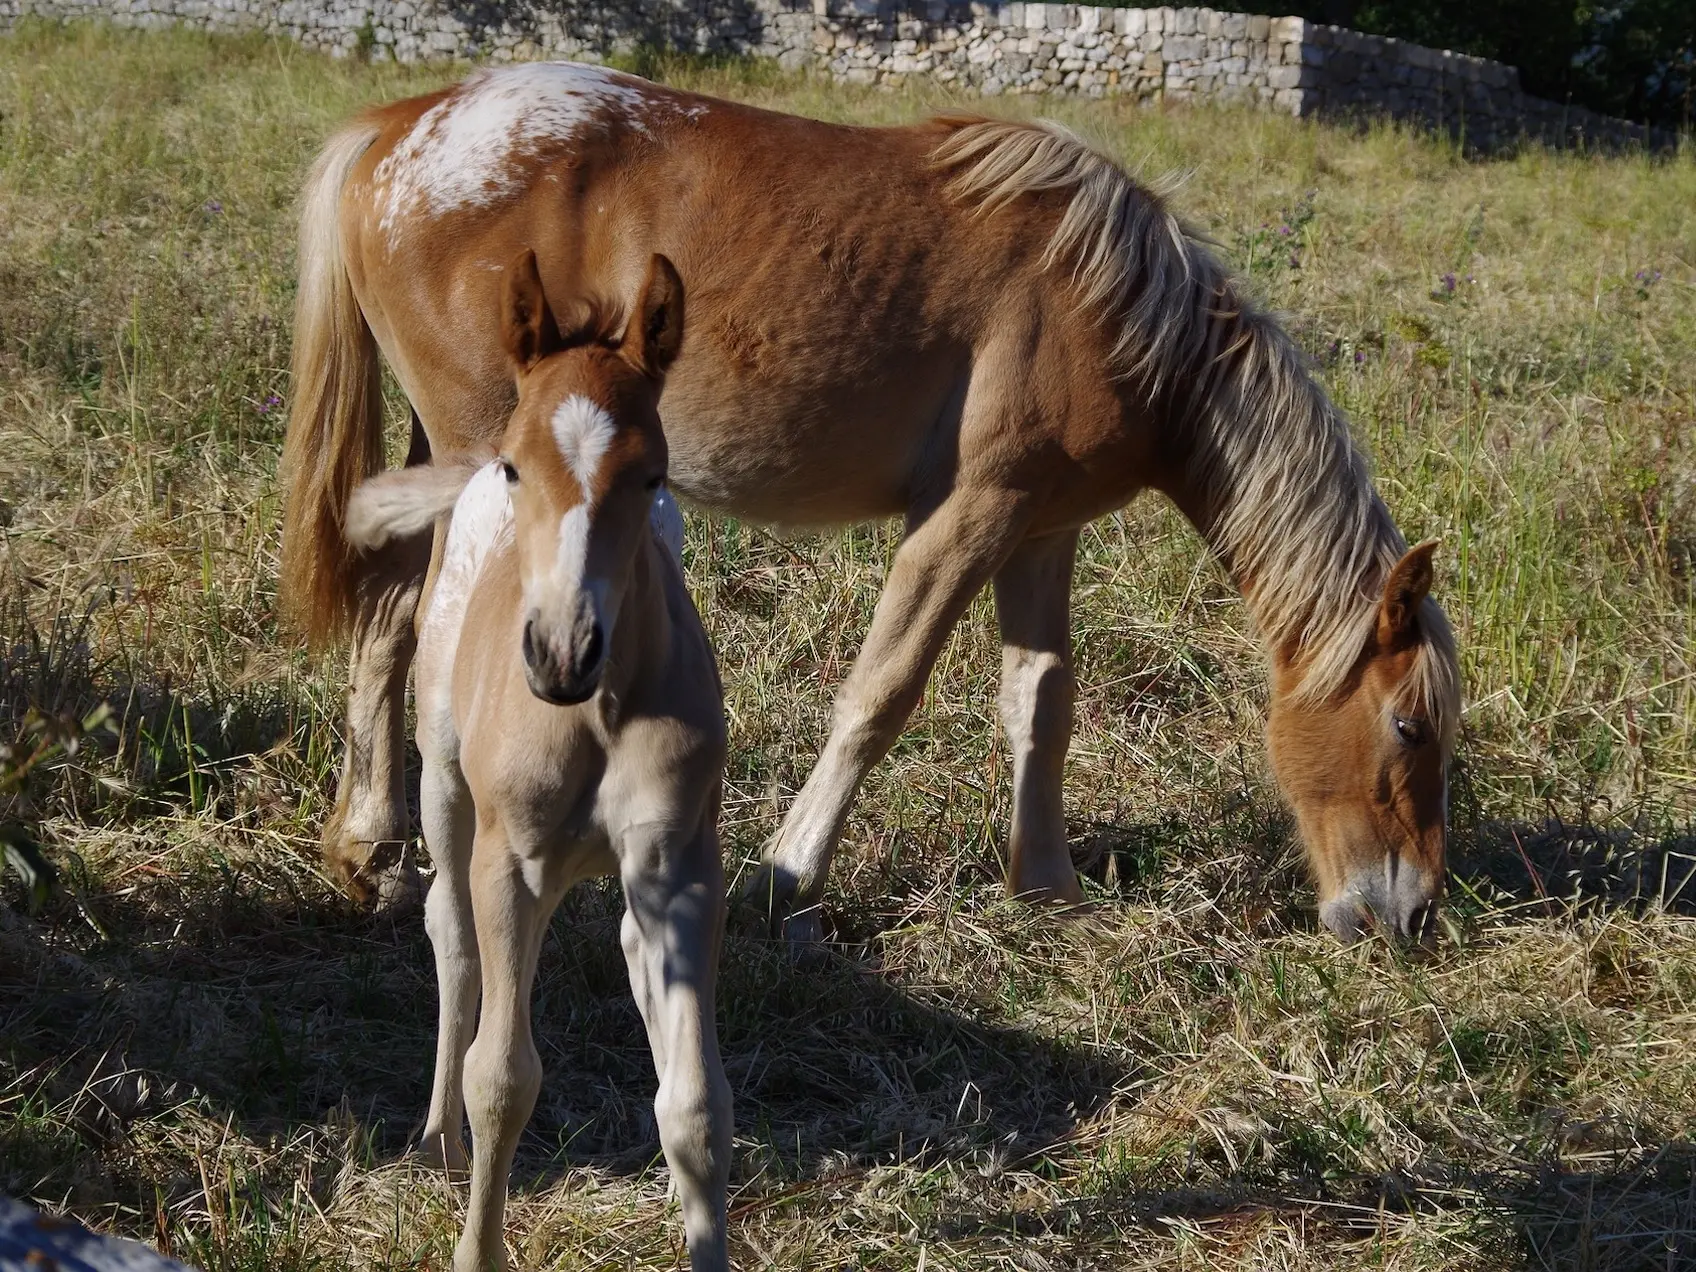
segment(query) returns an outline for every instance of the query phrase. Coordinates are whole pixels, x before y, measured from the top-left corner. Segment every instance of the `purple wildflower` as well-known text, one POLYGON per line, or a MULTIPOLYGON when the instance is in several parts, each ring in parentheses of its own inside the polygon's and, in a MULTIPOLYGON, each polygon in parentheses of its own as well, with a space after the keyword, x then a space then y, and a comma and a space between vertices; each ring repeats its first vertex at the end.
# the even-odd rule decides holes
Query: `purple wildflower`
POLYGON ((1354 362, 1358 365, 1365 363, 1366 357, 1364 351, 1356 351, 1354 358, 1354 362))
POLYGON ((223 211, 223 206, 220 200, 213 199, 207 201, 204 205, 204 209, 207 213, 214 214, 221 214, 223 211))
POLYGON ((1293 233, 1292 227, 1288 224, 1281 224, 1278 231, 1281 236, 1287 237, 1293 233))
POLYGON ((263 415, 268 414, 282 403, 282 398, 277 393, 270 393, 257 408, 259 413, 263 415))
POLYGON ((1457 284, 1456 274, 1450 272, 1443 275, 1440 281, 1444 292, 1447 293, 1453 293, 1457 284))

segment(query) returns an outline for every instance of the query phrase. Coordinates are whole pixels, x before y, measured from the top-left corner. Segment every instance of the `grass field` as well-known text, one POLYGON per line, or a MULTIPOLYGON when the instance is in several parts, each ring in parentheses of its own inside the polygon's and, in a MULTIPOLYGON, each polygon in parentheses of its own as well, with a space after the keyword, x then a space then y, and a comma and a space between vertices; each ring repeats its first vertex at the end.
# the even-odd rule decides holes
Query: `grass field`
MULTIPOLYGON (((1442 536, 1439 592, 1459 631, 1468 704, 1455 781, 1452 902, 1440 951, 1419 961, 1325 938, 1261 752, 1262 669, 1242 607, 1187 526, 1153 501, 1091 528, 1083 549, 1075 619, 1082 685, 1068 790, 1078 860, 1103 904, 1088 920, 1058 925, 999 899, 1008 778, 992 724, 998 648, 982 601, 947 650, 912 729, 869 783, 832 881, 830 958, 803 967, 740 926, 725 947, 720 1029, 738 1110, 732 1257, 745 1269, 1696 1268, 1696 161, 1531 153, 1479 163, 1400 130, 1354 132, 1250 114, 1055 103, 1052 111, 1143 172, 1194 171, 1175 198, 1296 329, 1375 460, 1382 491, 1409 537, 1442 536)), ((35 918, 15 880, 0 890, 0 1189, 228 1271, 446 1266, 464 1195, 401 1156, 428 1098, 434 975, 421 923, 360 916, 320 874, 315 847, 338 752, 340 669, 311 662, 275 629, 276 454, 287 395, 295 191, 316 143, 359 103, 433 87, 453 72, 327 62, 284 44, 29 26, 0 45, 0 716, 17 789, 0 815, 33 829, 62 883, 35 918)), ((567 899, 543 955, 536 1019, 547 1080, 514 1177, 511 1248, 531 1267, 679 1267, 682 1246, 648 1109, 654 1079, 616 941, 617 893, 600 885, 567 899)), ((733 743, 723 831, 733 870, 744 869, 808 770, 895 539, 888 526, 810 540, 695 518, 686 563, 724 669, 733 743)), ((830 118, 894 122, 951 102, 941 94, 859 92, 751 67, 657 66, 682 85, 830 118)))

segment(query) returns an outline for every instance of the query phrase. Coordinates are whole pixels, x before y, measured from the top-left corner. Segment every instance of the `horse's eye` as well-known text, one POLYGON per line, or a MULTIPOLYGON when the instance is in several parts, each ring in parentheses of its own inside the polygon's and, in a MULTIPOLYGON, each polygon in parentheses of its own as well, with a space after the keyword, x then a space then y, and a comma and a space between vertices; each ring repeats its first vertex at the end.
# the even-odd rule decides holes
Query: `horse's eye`
POLYGON ((1393 721, 1394 727, 1401 742, 1405 745, 1412 747, 1421 746, 1427 739, 1427 727, 1422 721, 1399 716, 1394 716, 1393 721))
POLYGON ((500 463, 505 481, 510 485, 517 484, 519 477, 517 470, 509 461, 502 459, 500 463))
POLYGON ((666 479, 664 474, 660 474, 650 479, 646 484, 646 488, 650 491, 656 491, 665 484, 666 479))

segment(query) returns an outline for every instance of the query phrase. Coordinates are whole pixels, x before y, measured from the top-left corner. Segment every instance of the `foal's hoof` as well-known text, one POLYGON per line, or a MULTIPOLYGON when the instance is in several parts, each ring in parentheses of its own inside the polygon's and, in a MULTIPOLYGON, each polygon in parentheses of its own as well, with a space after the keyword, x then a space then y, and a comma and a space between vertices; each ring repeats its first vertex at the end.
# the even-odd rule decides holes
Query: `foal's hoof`
POLYGON ((469 1178, 469 1161, 467 1152, 457 1137, 451 1139, 443 1134, 425 1135, 411 1155, 415 1162, 433 1173, 443 1174, 452 1182, 462 1182, 469 1178))
POLYGON ((332 874, 338 879, 349 896, 360 907, 391 918, 405 917, 421 909, 424 895, 423 880, 417 868, 411 843, 399 840, 357 842, 338 837, 333 843, 326 833, 323 854, 332 874))
POLYGON ((821 915, 818 907, 814 906, 789 916, 782 921, 781 934, 793 959, 798 961, 808 959, 822 951, 825 941, 821 915))

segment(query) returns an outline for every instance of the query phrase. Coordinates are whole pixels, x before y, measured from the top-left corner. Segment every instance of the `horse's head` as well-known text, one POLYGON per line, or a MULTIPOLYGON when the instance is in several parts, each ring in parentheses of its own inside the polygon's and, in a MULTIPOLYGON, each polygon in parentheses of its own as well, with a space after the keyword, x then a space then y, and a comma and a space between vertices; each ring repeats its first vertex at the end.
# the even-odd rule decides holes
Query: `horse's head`
POLYGON ((629 321, 616 333, 596 311, 562 331, 543 293, 534 253, 526 250, 509 268, 504 287, 501 335, 517 376, 518 403, 501 442, 501 461, 510 493, 524 610, 522 649, 530 689, 545 701, 566 704, 584 701, 596 692, 638 545, 648 534, 649 510, 667 471, 667 448, 657 409, 663 377, 681 342, 684 297, 678 275, 665 256, 653 256, 629 321))
POLYGON ((1434 939, 1436 914, 1445 879, 1448 767, 1453 752, 1458 704, 1452 640, 1440 611, 1428 597, 1432 581, 1431 542, 1408 551, 1385 578, 1364 648, 1338 690, 1320 702, 1306 702, 1297 691, 1302 669, 1298 659, 1276 659, 1268 737, 1272 767, 1296 817, 1316 877, 1322 923, 1341 939, 1353 942, 1376 924, 1397 936, 1424 941, 1434 939))

